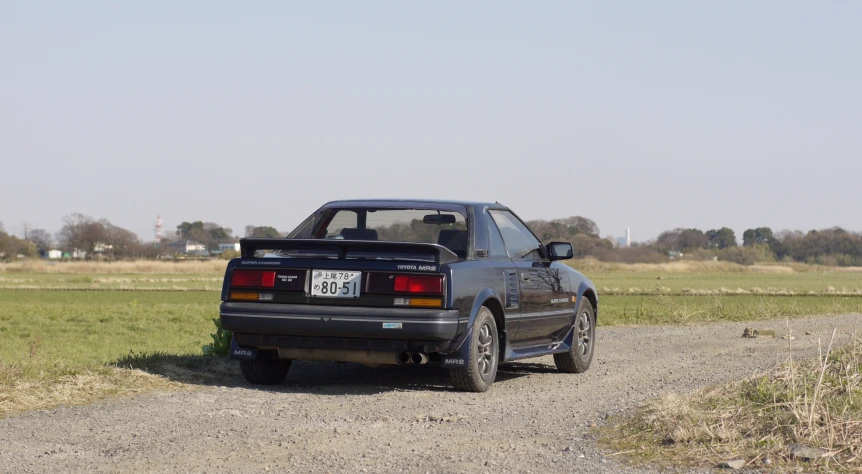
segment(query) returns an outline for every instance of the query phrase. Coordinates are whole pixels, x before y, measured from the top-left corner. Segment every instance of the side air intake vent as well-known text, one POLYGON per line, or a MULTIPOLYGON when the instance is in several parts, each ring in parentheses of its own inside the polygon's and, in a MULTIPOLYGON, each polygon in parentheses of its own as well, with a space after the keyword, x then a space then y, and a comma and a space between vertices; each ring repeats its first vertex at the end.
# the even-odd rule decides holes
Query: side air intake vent
POLYGON ((507 290, 506 295, 506 308, 517 308, 519 305, 520 295, 518 277, 518 272, 507 272, 505 274, 506 286, 507 290))

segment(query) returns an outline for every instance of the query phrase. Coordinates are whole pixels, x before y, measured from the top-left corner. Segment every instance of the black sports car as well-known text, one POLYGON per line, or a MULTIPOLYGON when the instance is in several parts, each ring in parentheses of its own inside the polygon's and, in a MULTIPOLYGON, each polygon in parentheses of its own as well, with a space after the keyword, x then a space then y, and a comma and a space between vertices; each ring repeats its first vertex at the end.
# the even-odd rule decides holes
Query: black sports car
POLYGON ((560 372, 575 373, 586 371, 593 359, 598 301, 596 289, 588 277, 557 261, 572 258, 572 244, 557 241, 544 245, 513 212, 501 204, 440 201, 360 200, 330 202, 319 209, 284 239, 241 239, 241 257, 229 261, 224 280, 220 316, 223 327, 234 333, 230 355, 240 359, 242 373, 251 384, 282 383, 293 360, 342 361, 369 364, 430 364, 450 368, 452 382, 458 390, 484 392, 494 382, 499 362, 552 354, 560 372))

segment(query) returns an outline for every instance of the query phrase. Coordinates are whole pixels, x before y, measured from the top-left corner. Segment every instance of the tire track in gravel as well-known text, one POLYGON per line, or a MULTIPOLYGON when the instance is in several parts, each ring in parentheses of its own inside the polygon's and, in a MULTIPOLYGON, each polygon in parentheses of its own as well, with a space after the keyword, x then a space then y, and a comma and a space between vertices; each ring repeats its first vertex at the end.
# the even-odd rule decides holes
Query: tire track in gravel
POLYGON ((162 392, 82 406, 27 413, 0 420, 0 472, 92 471, 101 472, 132 471, 339 472, 638 472, 597 449, 590 427, 602 423, 606 416, 632 409, 649 398, 670 392, 687 392, 704 386, 743 378, 781 363, 792 353, 794 357, 815 357, 818 336, 826 340, 837 325, 842 343, 850 341, 858 315, 799 319, 791 322, 796 340, 768 339, 741 339, 745 326, 774 328, 783 335, 786 322, 728 323, 692 326, 599 328, 597 350, 591 369, 586 374, 568 375, 556 372, 551 356, 502 365, 495 385, 485 394, 452 392, 447 373, 443 369, 409 366, 376 369, 354 364, 295 362, 285 384, 272 389, 249 388, 238 376, 222 385, 186 392, 162 392))

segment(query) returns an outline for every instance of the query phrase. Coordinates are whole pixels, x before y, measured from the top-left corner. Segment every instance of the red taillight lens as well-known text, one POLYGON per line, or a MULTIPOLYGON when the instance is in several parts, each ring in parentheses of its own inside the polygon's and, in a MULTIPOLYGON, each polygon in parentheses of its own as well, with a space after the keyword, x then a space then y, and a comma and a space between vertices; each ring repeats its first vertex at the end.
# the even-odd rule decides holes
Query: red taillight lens
POLYGON ((236 270, 232 272, 231 282, 231 286, 236 287, 274 287, 275 279, 275 271, 236 270))
POLYGON ((443 276, 415 276, 399 275, 395 276, 394 289, 397 292, 429 294, 442 294, 443 276))

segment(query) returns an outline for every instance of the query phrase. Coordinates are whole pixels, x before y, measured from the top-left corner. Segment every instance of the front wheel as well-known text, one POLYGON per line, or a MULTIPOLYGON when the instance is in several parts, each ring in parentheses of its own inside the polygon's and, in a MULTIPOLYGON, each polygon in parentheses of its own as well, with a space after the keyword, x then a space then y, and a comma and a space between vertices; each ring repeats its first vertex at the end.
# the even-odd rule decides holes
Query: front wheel
POLYGON ((571 349, 567 352, 554 354, 554 358, 555 364, 559 371, 565 373, 583 373, 588 369, 591 363, 593 356, 595 341, 595 320, 594 310, 590 301, 586 298, 582 296, 577 312, 574 328, 575 332, 571 349))
POLYGON ((496 325, 492 312, 486 307, 482 307, 476 317, 472 329, 470 341, 472 345, 469 356, 467 367, 450 369, 450 377, 456 390, 474 392, 484 392, 488 390, 495 380, 499 357, 499 339, 496 325))
POLYGON ((257 357, 252 360, 240 359, 240 365, 241 371, 244 377, 249 383, 254 384, 270 385, 282 383, 290 368, 291 364, 291 360, 280 359, 277 352, 271 351, 258 351, 257 357))

